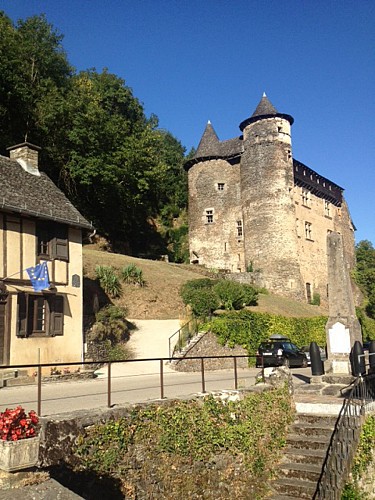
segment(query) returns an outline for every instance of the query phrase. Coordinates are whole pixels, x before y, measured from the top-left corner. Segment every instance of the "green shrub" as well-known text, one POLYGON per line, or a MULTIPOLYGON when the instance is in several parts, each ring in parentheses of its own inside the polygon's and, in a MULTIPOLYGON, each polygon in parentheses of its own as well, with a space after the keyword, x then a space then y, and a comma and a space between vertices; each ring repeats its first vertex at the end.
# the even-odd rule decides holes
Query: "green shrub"
POLYGON ((321 301, 320 296, 321 295, 317 292, 314 292, 313 295, 313 297, 311 301, 311 305, 321 306, 320 305, 321 301))
POLYGON ((187 303, 189 304, 194 315, 195 316, 200 318, 210 316, 219 306, 219 301, 217 296, 211 288, 196 290, 189 290, 189 299, 187 303))
POLYGON ((124 282, 130 284, 136 284, 141 286, 145 286, 146 283, 143 277, 143 271, 134 264, 129 264, 129 265, 123 268, 121 272, 121 276, 124 282))
POLYGON ((96 321, 92 328, 89 337, 91 342, 103 342, 108 340, 113 345, 122 341, 129 339, 129 331, 128 324, 126 320, 126 308, 121 308, 123 307, 109 305, 99 310, 96 316, 96 321))
POLYGON ((365 312, 362 308, 357 308, 356 313, 361 326, 363 339, 366 340, 375 340, 375 319, 373 319, 367 316, 365 312))
POLYGON ((257 305, 258 297, 259 294, 257 290, 252 286, 247 284, 243 284, 242 287, 243 287, 244 295, 244 301, 245 305, 249 306, 252 305, 257 305))
POLYGON ((358 483, 364 473, 369 472, 373 466, 374 461, 375 441, 375 416, 370 414, 366 419, 361 431, 360 439, 354 460, 352 471, 352 481, 346 484, 342 495, 342 499, 351 500, 364 500, 370 497, 364 493, 363 493, 359 487, 358 483))
POLYGON ((225 280, 221 280, 215 285, 214 290, 218 297, 220 301, 222 307, 227 310, 236 310, 240 309, 244 306, 245 300, 245 294, 243 286, 239 283, 233 281, 225 280))
POLYGON ((109 361, 116 361, 129 359, 131 356, 131 354, 125 343, 119 343, 113 346, 108 346, 107 352, 107 356, 109 361))
POLYGON ((109 296, 113 298, 120 297, 122 293, 121 283, 120 282, 113 267, 111 266, 103 266, 97 265, 95 268, 96 277, 99 281, 101 287, 109 296))
POLYGON ((198 310, 202 313, 209 314, 219 307, 229 310, 242 308, 246 305, 255 305, 257 302, 258 292, 254 287, 236 282, 227 280, 214 280, 207 278, 201 278, 203 279, 191 280, 185 283, 181 288, 180 293, 185 305, 189 304, 192 308, 194 314, 197 315, 198 310))

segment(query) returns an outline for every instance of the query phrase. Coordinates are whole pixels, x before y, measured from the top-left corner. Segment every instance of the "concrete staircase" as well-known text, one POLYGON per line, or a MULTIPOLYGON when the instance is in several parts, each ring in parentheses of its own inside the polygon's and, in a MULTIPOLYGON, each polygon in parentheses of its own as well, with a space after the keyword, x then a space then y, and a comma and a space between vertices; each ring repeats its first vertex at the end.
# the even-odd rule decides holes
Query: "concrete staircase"
POLYGON ((289 431, 283 457, 277 468, 276 477, 271 484, 272 493, 270 498, 274 500, 301 499, 313 499, 324 462, 337 419, 337 415, 331 415, 321 416, 317 414, 297 414, 294 422, 289 431))

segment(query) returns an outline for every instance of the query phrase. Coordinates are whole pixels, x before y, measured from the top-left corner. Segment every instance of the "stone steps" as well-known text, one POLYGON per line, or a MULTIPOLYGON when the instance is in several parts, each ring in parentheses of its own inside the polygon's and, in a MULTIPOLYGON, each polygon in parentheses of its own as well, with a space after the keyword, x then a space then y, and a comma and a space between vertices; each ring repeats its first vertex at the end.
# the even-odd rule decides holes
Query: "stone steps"
POLYGON ((185 357, 188 352, 192 349, 207 332, 198 332, 195 336, 191 338, 188 342, 181 350, 181 351, 175 353, 173 357, 175 358, 179 358, 180 359, 175 359, 171 361, 171 364, 175 364, 185 357))
POLYGON ((316 483, 305 480, 297 480, 294 478, 279 478, 272 483, 272 487, 274 491, 273 495, 270 498, 273 500, 280 500, 280 498, 307 499, 311 500, 315 494, 316 488, 316 483))
POLYGON ((337 420, 337 416, 329 415, 321 416, 318 414, 297 414, 294 422, 290 428, 286 441, 283 458, 278 464, 276 478, 271 482, 272 496, 270 498, 275 500, 290 499, 312 499, 315 493, 335 425, 337 420))

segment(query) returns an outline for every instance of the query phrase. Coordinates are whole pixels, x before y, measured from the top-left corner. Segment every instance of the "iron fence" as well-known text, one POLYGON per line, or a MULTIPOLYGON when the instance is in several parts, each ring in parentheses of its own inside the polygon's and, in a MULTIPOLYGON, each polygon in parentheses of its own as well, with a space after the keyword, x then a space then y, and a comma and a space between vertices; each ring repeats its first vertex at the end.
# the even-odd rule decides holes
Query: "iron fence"
MULTIPOLYGON (((42 383, 43 379, 42 374, 46 368, 54 369, 70 367, 76 367, 81 370, 88 366, 90 368, 94 365, 90 360, 86 362, 49 363, 26 365, 9 365, 0 367, 0 378, 5 370, 26 370, 35 372, 37 411, 38 416, 42 416, 42 408, 43 398, 42 383)), ((159 393, 160 399, 165 399, 164 364, 171 361, 176 360, 180 361, 180 358, 152 358, 110 361, 106 360, 100 360, 94 363, 96 366, 101 365, 107 366, 107 379, 106 398, 107 407, 112 407, 112 366, 118 363, 126 363, 159 362, 159 393)), ((202 393, 206 393, 206 382, 205 361, 212 359, 233 359, 233 386, 234 390, 238 390, 238 373, 237 362, 238 358, 255 358, 254 356, 242 355, 224 355, 222 356, 193 356, 184 358, 184 360, 200 360, 200 387, 202 393)), ((62 395, 60 399, 65 399, 62 395)))
POLYGON ((182 327, 169 337, 169 355, 171 359, 176 353, 181 352, 191 339, 198 334, 199 330, 199 326, 203 324, 206 320, 206 318, 193 318, 185 324, 182 327))
POLYGON ((375 375, 371 374, 363 377, 361 376, 356 379, 347 398, 344 403, 333 433, 327 455, 313 500, 340 500, 342 491, 349 476, 358 444, 360 436, 361 429, 366 412, 374 409, 375 395, 375 375))

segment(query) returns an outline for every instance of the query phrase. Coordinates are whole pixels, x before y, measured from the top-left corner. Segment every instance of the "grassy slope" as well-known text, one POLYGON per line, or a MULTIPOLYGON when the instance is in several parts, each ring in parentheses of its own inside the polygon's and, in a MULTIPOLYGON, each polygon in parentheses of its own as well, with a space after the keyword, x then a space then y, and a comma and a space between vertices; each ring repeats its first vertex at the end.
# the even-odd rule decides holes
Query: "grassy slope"
MULTIPOLYGON (((104 252, 96 250, 94 246, 87 245, 83 251, 84 275, 95 280, 95 265, 110 265, 116 268, 120 269, 130 264, 134 264, 142 270, 146 284, 145 288, 132 285, 124 285, 122 298, 112 301, 117 304, 126 306, 128 310, 128 317, 135 319, 171 319, 184 317, 184 306, 179 294, 179 290, 182 284, 189 280, 201 278, 203 274, 198 267, 141 259, 125 255, 104 252)), ((261 295, 257 306, 249 308, 252 310, 288 316, 306 317, 327 314, 322 308, 296 302, 282 297, 271 295, 261 295)))

